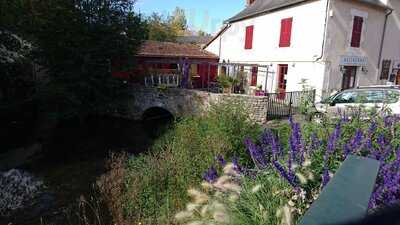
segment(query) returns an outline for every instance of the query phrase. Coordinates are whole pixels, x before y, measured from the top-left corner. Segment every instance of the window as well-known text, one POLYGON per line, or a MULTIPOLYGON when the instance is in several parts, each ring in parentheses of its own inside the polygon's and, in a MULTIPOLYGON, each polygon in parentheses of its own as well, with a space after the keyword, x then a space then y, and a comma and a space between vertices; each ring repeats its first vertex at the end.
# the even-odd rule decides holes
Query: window
POLYGON ((291 39, 292 25, 293 18, 287 18, 281 20, 281 25, 280 38, 279 47, 290 47, 291 43, 291 39))
POLYGON ((361 39, 363 24, 364 20, 363 17, 357 16, 355 16, 353 21, 353 25, 351 41, 351 47, 359 48, 360 47, 361 39))
POLYGON ((389 79, 389 76, 391 64, 391 60, 383 60, 382 63, 382 68, 380 78, 381 80, 385 80, 389 79))
POLYGON ((342 104, 355 103, 357 99, 357 93, 355 92, 343 92, 343 93, 338 95, 334 100, 334 103, 338 104, 342 104))
POLYGON ((385 92, 382 90, 369 90, 365 91, 362 91, 359 95, 359 103, 383 103, 385 99, 385 92))
POLYGON ((253 41, 253 36, 254 26, 248 26, 247 28, 246 26, 245 42, 245 49, 252 49, 253 41))
POLYGON ((258 67, 252 67, 252 71, 251 82, 251 86, 255 86, 257 85, 257 81, 258 67))

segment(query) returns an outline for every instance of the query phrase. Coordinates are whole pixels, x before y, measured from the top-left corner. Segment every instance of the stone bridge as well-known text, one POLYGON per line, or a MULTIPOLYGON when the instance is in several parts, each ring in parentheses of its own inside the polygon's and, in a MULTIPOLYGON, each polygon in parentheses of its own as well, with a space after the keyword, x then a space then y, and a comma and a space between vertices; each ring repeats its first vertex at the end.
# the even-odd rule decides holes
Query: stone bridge
POLYGON ((133 97, 129 102, 129 108, 128 115, 124 116, 132 119, 139 120, 144 119, 149 112, 154 111, 164 111, 165 113, 169 113, 176 118, 194 115, 200 115, 206 112, 212 104, 217 104, 223 101, 229 101, 240 102, 248 111, 250 119, 259 123, 265 123, 267 115, 267 103, 268 97, 264 97, 233 94, 218 94, 195 90, 175 88, 171 88, 163 89, 151 87, 133 87, 132 92, 133 97))

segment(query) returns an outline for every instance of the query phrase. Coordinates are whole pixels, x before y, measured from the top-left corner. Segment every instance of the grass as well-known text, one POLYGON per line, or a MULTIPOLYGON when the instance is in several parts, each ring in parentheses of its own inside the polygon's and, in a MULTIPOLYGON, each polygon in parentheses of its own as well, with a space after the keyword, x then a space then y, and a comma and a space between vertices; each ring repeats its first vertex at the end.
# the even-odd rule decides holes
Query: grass
POLYGON ((280 224, 281 218, 277 215, 281 207, 287 202, 285 194, 289 188, 287 183, 274 174, 262 174, 253 179, 246 178, 241 185, 243 189, 240 194, 240 198, 236 202, 232 203, 230 207, 232 211, 233 219, 232 225, 246 225, 250 224, 255 225, 273 225, 280 224), (258 186, 260 190, 254 190, 258 186))
MULTIPOLYGON (((202 179, 202 175, 215 161, 215 157, 220 154, 228 158, 235 156, 241 157, 242 162, 249 163, 249 158, 245 152, 243 141, 245 136, 256 137, 261 131, 261 127, 249 121, 246 111, 239 103, 223 103, 218 106, 213 106, 209 113, 201 117, 185 118, 175 124, 174 128, 156 142, 150 152, 128 159, 123 169, 124 176, 123 191, 117 194, 112 193, 113 188, 104 188, 112 191, 104 193, 107 195, 118 196, 118 199, 114 199, 119 205, 113 205, 111 210, 113 217, 117 215, 118 224, 175 224, 174 217, 176 212, 182 209, 190 199, 187 195, 187 189, 198 184, 202 179)), ((103 183, 106 187, 108 182, 103 183)))

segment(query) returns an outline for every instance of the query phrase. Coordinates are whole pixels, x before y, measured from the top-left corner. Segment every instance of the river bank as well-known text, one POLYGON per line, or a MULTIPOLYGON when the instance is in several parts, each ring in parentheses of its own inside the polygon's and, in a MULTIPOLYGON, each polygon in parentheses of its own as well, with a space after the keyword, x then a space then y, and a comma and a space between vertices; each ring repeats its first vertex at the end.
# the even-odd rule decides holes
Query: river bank
POLYGON ((80 196, 89 196, 93 190, 92 186, 98 177, 106 172, 106 162, 111 152, 126 152, 130 155, 135 155, 147 151, 154 141, 164 130, 164 126, 169 123, 170 119, 147 122, 133 121, 109 117, 96 117, 82 123, 76 123, 72 121, 66 121, 58 126, 50 140, 44 143, 36 143, 30 146, 8 151, 0 155, 0 162, 8 162, 2 164, 1 173, 14 169, 28 173, 36 179, 43 182, 42 190, 34 200, 27 203, 28 207, 14 211, 7 217, 0 217, 0 224, 20 224, 25 225, 48 224, 69 224, 65 217, 67 209, 72 205, 76 204, 80 196))

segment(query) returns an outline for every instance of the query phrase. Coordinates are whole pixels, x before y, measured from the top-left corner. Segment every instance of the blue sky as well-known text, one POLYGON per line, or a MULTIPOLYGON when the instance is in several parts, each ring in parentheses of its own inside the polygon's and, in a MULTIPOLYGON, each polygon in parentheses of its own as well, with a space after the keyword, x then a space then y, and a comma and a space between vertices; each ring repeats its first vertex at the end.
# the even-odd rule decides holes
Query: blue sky
POLYGON ((189 26, 192 30, 200 30, 200 29, 213 34, 219 31, 223 21, 229 18, 242 10, 245 6, 245 0, 137 0, 136 11, 143 13, 145 15, 149 15, 154 12, 156 12, 167 15, 173 11, 177 6, 185 10, 189 26))

